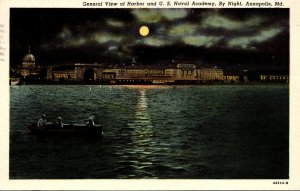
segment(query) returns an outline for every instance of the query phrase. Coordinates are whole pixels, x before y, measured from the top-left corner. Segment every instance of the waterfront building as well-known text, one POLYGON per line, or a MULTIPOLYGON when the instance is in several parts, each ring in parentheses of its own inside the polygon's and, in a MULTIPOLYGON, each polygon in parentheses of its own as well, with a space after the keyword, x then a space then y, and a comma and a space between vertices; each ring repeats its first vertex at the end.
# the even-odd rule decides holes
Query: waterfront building
POLYGON ((114 79, 116 78, 118 74, 118 70, 116 69, 103 69, 102 75, 101 78, 104 79, 114 79))
MULTIPOLYGON (((71 66, 66 66, 54 67, 48 71, 48 80, 57 81, 105 81, 111 83, 127 83, 136 82, 159 83, 189 82, 201 82, 224 81, 223 69, 216 67, 206 68, 202 67, 198 69, 196 65, 192 64, 179 63, 170 65, 156 66, 143 66, 139 65, 137 66, 133 65, 126 67, 103 67, 103 65, 95 64, 87 64, 77 63, 71 66)), ((233 76, 232 79, 236 80, 233 76)), ((225 78, 229 79, 230 77, 225 78)))
POLYGON ((103 64, 93 63, 90 64, 86 63, 75 63, 74 69, 75 71, 75 77, 76 81, 96 81, 101 79, 103 75, 103 64))
POLYGON ((30 48, 28 49, 28 53, 24 56, 22 60, 22 64, 17 66, 13 71, 18 74, 19 74, 22 82, 26 82, 32 80, 44 80, 47 76, 47 71, 48 67, 46 66, 37 65, 35 56, 31 53, 30 48))
POLYGON ((224 73, 223 69, 216 66, 212 67, 205 67, 194 64, 192 61, 171 61, 173 63, 156 65, 145 65, 137 64, 133 57, 130 67, 124 64, 120 65, 108 64, 104 65, 95 63, 91 64, 83 63, 79 63, 64 65, 66 64, 56 64, 56 66, 43 66, 36 65, 36 60, 33 54, 32 55, 29 48, 28 52, 22 60, 22 66, 13 71, 12 73, 20 73, 22 82, 37 82, 41 80, 45 80, 46 76, 48 81, 54 81, 58 82, 63 81, 86 82, 102 82, 114 84, 131 83, 168 84, 176 83, 180 84, 185 83, 190 83, 197 84, 215 82, 227 82, 225 83, 260 81, 263 82, 289 82, 289 76, 284 73, 264 74, 257 71, 255 75, 245 69, 242 73, 240 72, 230 73, 226 72, 224 73))
POLYGON ((239 78, 241 78, 237 75, 232 74, 230 75, 229 73, 228 75, 224 75, 223 77, 223 81, 226 82, 230 82, 231 83, 235 82, 239 82, 239 78))
MULTIPOLYGON (((134 81, 139 82, 165 83, 170 82, 172 77, 169 70, 167 72, 165 68, 166 67, 154 66, 131 66, 131 67, 119 69, 114 69, 114 71, 110 71, 110 73, 115 73, 114 78, 116 81, 123 82, 130 82, 134 81)), ((108 69, 104 69, 104 73, 106 73, 108 69)))
POLYGON ((197 74, 197 69, 196 65, 192 64, 188 64, 180 63, 178 64, 177 65, 177 71, 176 78, 182 80, 196 80, 197 74))
POLYGON ((78 63, 74 64, 62 65, 58 65, 53 67, 49 67, 47 73, 47 79, 51 81, 94 81, 102 78, 103 74, 103 69, 101 64, 97 64, 97 63, 93 64, 78 63))
POLYGON ((223 71, 222 69, 215 66, 216 67, 206 68, 202 67, 197 70, 197 79, 201 81, 207 82, 214 81, 222 81, 224 80, 224 76, 223 71))
POLYGON ((74 66, 60 66, 56 67, 52 67, 52 68, 48 70, 47 74, 47 78, 48 80, 57 81, 75 81, 76 79, 76 75, 74 66))
POLYGON ((243 76, 240 71, 225 71, 223 74, 223 82, 228 83, 232 83, 241 82, 241 76, 243 76))
POLYGON ((28 52, 23 58, 22 61, 22 65, 20 69, 20 72, 23 77, 29 76, 30 75, 37 74, 39 73, 39 69, 36 66, 35 62, 35 58, 33 54, 31 54, 30 49, 29 47, 28 52))
POLYGON ((260 75, 260 81, 263 82, 281 82, 279 83, 283 82, 281 83, 285 82, 289 82, 289 77, 288 75, 280 74, 262 74, 264 75, 260 75))

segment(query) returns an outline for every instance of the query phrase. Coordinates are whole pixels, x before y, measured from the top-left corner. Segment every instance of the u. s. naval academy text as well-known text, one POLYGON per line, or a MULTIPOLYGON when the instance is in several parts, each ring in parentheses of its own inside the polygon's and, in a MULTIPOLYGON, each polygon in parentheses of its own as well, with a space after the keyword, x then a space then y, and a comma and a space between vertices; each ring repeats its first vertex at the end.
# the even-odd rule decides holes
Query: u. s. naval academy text
POLYGON ((173 6, 213 6, 211 7, 217 6, 217 3, 216 2, 204 1, 174 1, 173 4, 173 6))
POLYGON ((266 1, 257 2, 243 1, 221 1, 217 2, 200 0, 199 1, 179 0, 180 1, 175 0, 173 3, 173 6, 178 7, 176 6, 184 7, 197 6, 220 7, 282 7, 284 6, 283 2, 271 2, 273 3, 266 1))

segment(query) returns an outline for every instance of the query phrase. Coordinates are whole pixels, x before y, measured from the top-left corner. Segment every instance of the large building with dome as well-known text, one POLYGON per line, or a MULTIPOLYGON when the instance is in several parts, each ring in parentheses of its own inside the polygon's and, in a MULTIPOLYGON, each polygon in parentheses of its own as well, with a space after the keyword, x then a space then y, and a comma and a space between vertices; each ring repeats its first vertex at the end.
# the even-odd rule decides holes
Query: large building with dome
POLYGON ((125 67, 104 67, 103 64, 91 64, 77 63, 73 65, 63 65, 55 67, 44 67, 37 65, 35 56, 31 53, 29 48, 27 54, 23 57, 21 66, 18 70, 22 76, 24 81, 37 77, 37 79, 41 80, 45 77, 49 81, 75 81, 79 82, 106 81, 113 84, 116 83, 133 83, 137 82, 158 83, 190 82, 232 81, 238 81, 238 76, 224 76, 221 68, 214 67, 208 68, 199 68, 191 62, 182 61, 162 66, 136 66, 133 62, 131 66, 125 67))
POLYGON ((36 66, 35 59, 34 55, 30 53, 30 49, 29 47, 28 54, 26 54, 22 60, 21 73, 22 76, 24 77, 34 74, 38 74, 39 72, 39 71, 36 66))
POLYGON ((48 67, 47 66, 43 66, 36 64, 36 60, 35 56, 31 53, 30 48, 28 48, 28 53, 23 57, 21 67, 20 65, 17 69, 17 72, 20 73, 23 78, 34 77, 34 76, 38 76, 38 78, 42 78, 47 76, 47 71, 48 67))
MULTIPOLYGON (((216 66, 210 67, 197 66, 191 61, 173 61, 164 65, 155 66, 137 65, 134 59, 131 66, 124 66, 115 65, 105 66, 102 62, 102 64, 93 63, 95 64, 80 63, 64 65, 50 66, 45 66, 37 65, 35 56, 31 53, 29 48, 27 54, 23 57, 21 66, 16 71, 23 77, 22 82, 29 83, 39 83, 43 82, 48 83, 64 82, 77 83, 88 82, 116 84, 131 84, 140 83, 155 84, 190 83, 195 84, 199 83, 224 82, 231 82, 231 83, 240 81, 244 82, 248 82, 248 73, 232 73, 232 74, 224 72, 223 69, 216 66)), ((284 75, 277 75, 273 74, 268 76, 262 74, 255 80, 263 82, 288 82, 288 76, 284 75)))

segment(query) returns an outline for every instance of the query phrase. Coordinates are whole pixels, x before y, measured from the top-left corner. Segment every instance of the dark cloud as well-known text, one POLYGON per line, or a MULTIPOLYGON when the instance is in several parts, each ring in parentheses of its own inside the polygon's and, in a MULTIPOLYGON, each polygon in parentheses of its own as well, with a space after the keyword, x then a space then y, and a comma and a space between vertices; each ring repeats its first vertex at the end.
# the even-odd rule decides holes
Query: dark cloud
POLYGON ((32 51, 35 55, 39 64, 45 64, 79 62, 125 62, 133 57, 142 63, 158 63, 180 57, 200 62, 213 64, 224 63, 231 65, 242 64, 246 67, 255 67, 267 65, 271 69, 288 69, 289 41, 289 9, 38 9, 12 8, 11 13, 11 61, 13 65, 20 64, 22 58, 26 52, 27 46, 31 45, 32 51), (150 32, 147 37, 143 37, 138 34, 139 26, 148 25, 150 32), (273 56, 277 58, 277 63, 274 62, 273 56))

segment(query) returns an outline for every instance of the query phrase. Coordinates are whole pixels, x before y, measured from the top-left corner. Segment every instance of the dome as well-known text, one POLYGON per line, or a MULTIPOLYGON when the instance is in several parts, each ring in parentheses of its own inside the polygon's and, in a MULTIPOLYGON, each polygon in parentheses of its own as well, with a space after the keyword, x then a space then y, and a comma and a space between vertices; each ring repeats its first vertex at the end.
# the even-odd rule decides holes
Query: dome
POLYGON ((28 53, 30 54, 26 54, 23 59, 23 62, 35 62, 35 58, 32 54, 28 53))

